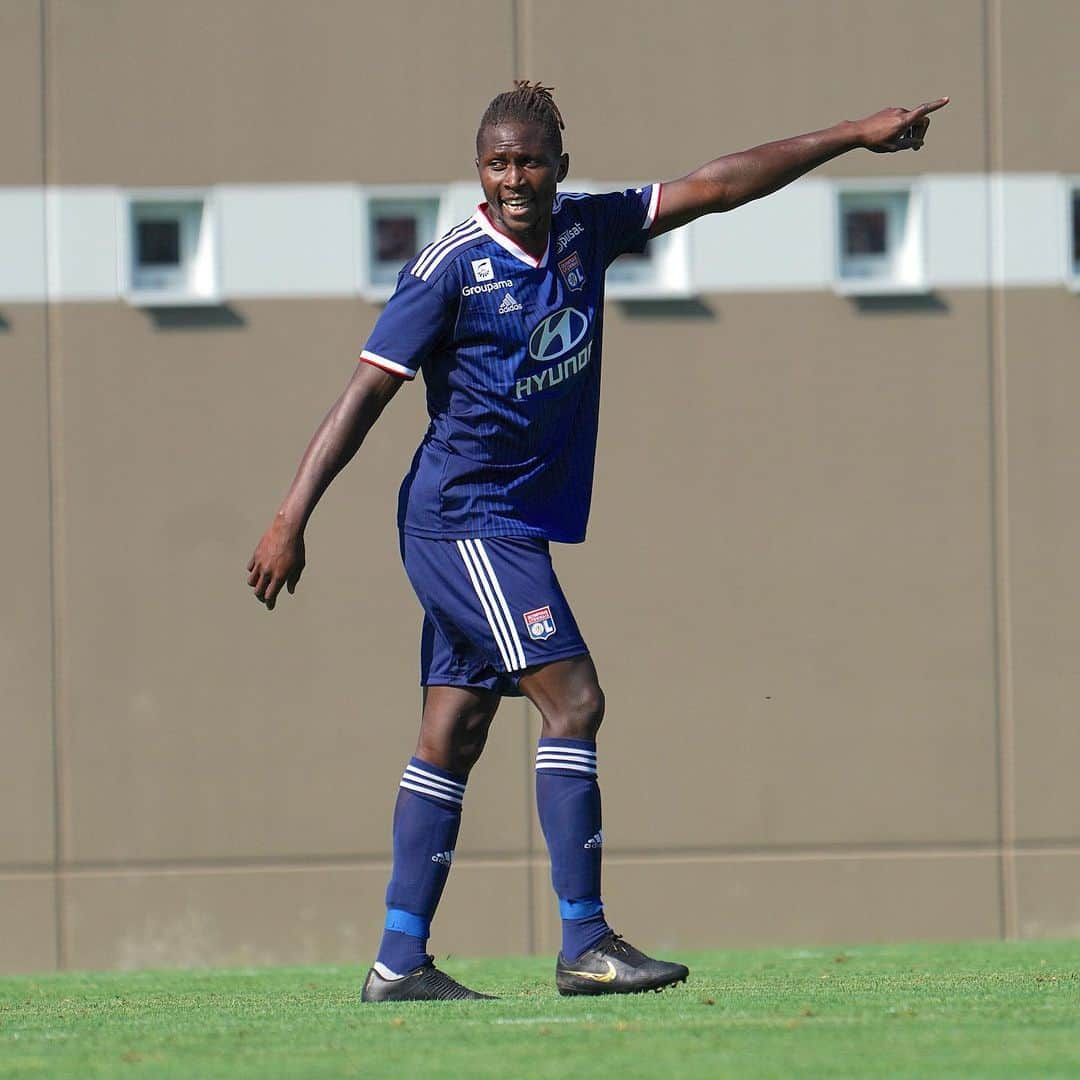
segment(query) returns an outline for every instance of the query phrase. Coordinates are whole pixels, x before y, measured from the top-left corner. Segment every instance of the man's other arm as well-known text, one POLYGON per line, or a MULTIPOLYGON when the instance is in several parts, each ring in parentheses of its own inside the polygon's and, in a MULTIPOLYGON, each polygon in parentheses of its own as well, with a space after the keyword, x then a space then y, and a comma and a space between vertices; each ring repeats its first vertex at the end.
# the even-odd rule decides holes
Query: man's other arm
POLYGON ((283 586, 293 593, 305 566, 304 529, 317 503, 334 478, 354 456, 369 431, 404 380, 365 362, 360 362, 345 389, 323 420, 309 443, 290 488, 269 527, 260 540, 248 564, 248 584, 254 589, 255 597, 270 610, 274 608, 278 594, 283 586))
POLYGON ((947 97, 923 104, 914 109, 888 108, 857 121, 845 121, 822 130, 764 144, 748 150, 719 157, 678 180, 663 183, 659 210, 649 233, 653 237, 688 223, 705 214, 726 211, 775 192, 809 171, 842 154, 860 147, 879 153, 921 149, 930 121, 929 114, 945 106, 950 101, 947 97))

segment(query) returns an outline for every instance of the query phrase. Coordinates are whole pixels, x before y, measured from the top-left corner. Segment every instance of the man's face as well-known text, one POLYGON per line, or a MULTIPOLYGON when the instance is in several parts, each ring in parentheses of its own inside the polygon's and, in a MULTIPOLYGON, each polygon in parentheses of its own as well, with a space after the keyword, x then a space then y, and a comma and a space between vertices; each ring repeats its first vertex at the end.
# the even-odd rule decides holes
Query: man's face
POLYGON ((544 135, 543 128, 538 123, 513 121, 487 127, 481 132, 476 163, 492 223, 527 249, 546 245, 553 202, 559 182, 565 178, 569 160, 566 154, 560 156, 544 135))

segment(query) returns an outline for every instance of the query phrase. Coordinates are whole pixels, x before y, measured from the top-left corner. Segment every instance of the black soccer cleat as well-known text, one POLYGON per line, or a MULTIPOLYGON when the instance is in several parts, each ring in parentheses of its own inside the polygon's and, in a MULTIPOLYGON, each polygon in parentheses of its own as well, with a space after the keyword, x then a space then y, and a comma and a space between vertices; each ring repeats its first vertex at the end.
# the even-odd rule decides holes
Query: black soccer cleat
POLYGON ((556 987, 563 996, 576 995, 625 994, 661 990, 666 987, 687 980, 689 969, 681 964, 655 960, 642 953, 612 931, 595 946, 570 963, 560 953, 556 966, 556 987))
POLYGON ((495 1000, 494 996, 476 992, 462 985, 445 973, 437 969, 429 957, 429 962, 410 973, 395 979, 385 979, 372 967, 365 980, 361 995, 361 1002, 390 1002, 456 1000, 495 1000))

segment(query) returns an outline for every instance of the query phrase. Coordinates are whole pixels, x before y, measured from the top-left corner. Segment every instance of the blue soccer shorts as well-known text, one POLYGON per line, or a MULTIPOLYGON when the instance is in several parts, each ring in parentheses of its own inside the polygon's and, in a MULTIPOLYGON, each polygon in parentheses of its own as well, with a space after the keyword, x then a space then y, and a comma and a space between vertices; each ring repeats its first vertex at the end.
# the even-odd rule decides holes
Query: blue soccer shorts
POLYGON ((520 696, 516 679, 528 668, 589 652, 553 569, 548 541, 526 538, 497 537, 484 539, 438 540, 402 534, 402 556, 407 574, 425 612, 421 641, 421 685, 449 685, 494 690, 509 696, 520 696))

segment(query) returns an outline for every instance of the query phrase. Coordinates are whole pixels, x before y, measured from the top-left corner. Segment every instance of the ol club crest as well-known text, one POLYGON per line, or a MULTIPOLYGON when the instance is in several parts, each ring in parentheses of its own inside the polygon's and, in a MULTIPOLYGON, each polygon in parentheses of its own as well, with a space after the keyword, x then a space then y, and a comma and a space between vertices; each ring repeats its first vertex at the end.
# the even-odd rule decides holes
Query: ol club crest
POLYGON ((548 639, 556 633, 556 626, 549 607, 543 607, 523 614, 524 620, 530 639, 537 641, 542 641, 548 639))
POLYGON ((574 291, 580 291, 584 285, 585 277, 581 261, 577 252, 573 252, 558 263, 558 267, 568 287, 574 291))

